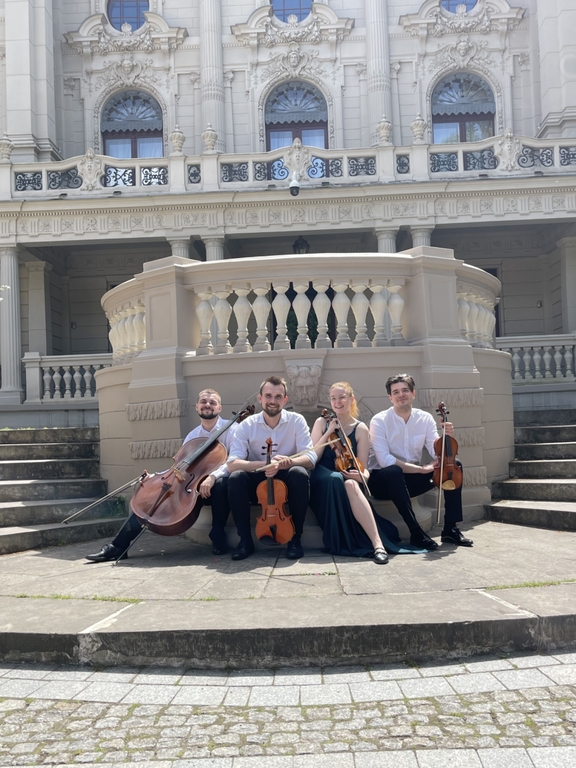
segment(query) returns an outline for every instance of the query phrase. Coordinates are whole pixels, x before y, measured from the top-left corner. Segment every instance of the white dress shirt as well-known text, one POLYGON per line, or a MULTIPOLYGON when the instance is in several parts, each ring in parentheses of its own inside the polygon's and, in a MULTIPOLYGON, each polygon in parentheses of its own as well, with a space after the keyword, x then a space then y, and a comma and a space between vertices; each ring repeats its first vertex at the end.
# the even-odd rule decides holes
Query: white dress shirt
POLYGON ((266 442, 267 438, 272 438, 272 455, 281 455, 288 456, 310 449, 306 455, 314 466, 318 458, 312 447, 310 431, 303 416, 295 412, 288 412, 283 409, 278 424, 273 429, 265 421, 263 412, 250 416, 240 423, 234 433, 228 460, 229 463, 235 460, 266 461, 266 442))
MULTIPOLYGON (((191 431, 184 439, 183 444, 195 438, 212 438, 216 432, 229 422, 219 416, 211 431, 206 430, 201 424, 191 431)), ((234 432, 238 424, 234 424, 227 430, 218 439, 225 447, 229 454, 232 441, 234 432)), ((230 475, 226 461, 219 468, 210 473, 215 479, 230 475)))
POLYGON ((407 422, 395 413, 394 408, 390 408, 375 415, 370 422, 370 432, 371 450, 369 462, 369 469, 378 469, 396 464, 396 459, 413 464, 421 464, 423 447, 426 447, 431 456, 434 456, 433 443, 439 436, 435 420, 429 413, 414 407, 407 422))

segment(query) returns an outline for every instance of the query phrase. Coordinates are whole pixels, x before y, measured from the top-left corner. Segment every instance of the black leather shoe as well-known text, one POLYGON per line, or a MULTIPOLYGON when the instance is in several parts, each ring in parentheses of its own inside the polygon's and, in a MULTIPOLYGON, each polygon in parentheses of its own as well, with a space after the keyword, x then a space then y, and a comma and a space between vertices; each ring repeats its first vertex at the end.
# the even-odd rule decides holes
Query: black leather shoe
POLYGON ((228 548, 226 544, 219 545, 213 544, 212 547, 212 554, 216 556, 219 556, 224 555, 228 553, 228 548))
POLYGON ((455 526, 450 530, 441 532, 441 541, 444 543, 450 543, 457 546, 472 547, 473 545, 473 540, 466 538, 460 530, 455 526))
POLYGON ((240 561, 246 559, 254 553, 254 547, 253 543, 247 544, 240 543, 240 544, 234 551, 231 556, 231 559, 235 561, 240 561))
POLYGON ((122 549, 111 544, 105 544, 98 553, 86 555, 84 559, 94 562, 105 562, 118 559, 122 555, 121 560, 127 558, 127 553, 123 554, 122 553, 122 549))
POLYGON ((430 551, 434 551, 438 548, 438 544, 432 539, 423 531, 419 531, 421 532, 412 533, 410 539, 410 543, 414 546, 430 551))
POLYGON ((386 552, 383 548, 378 548, 374 550, 373 557, 374 562, 378 564, 385 564, 389 562, 388 556, 386 552))
POLYGON ((287 545, 286 554, 287 559, 296 560, 302 558, 304 554, 303 549, 300 542, 300 539, 293 538, 287 545))

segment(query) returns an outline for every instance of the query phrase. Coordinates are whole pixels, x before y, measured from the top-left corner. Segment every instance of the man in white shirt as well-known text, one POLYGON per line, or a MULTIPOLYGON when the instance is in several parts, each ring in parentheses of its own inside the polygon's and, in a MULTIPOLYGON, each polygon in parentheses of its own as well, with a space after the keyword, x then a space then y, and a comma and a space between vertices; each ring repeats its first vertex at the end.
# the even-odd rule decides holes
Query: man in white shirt
MULTIPOLYGON (((212 528, 209 535, 212 541, 212 552, 216 555, 225 554, 228 550, 225 531, 225 526, 230 513, 227 489, 229 472, 226 462, 204 479, 198 489, 203 499, 210 499, 212 514, 212 528)), ((199 393, 195 408, 200 418, 200 425, 194 429, 184 438, 183 445, 195 438, 209 438, 224 426, 228 422, 220 417, 222 407, 220 394, 212 389, 206 389, 199 393)), ((125 553, 131 543, 141 533, 142 525, 136 514, 131 513, 113 541, 103 546, 98 553, 87 555, 85 559, 95 562, 103 562, 127 557, 125 553)), ((232 425, 219 439, 229 452, 236 425, 232 425)))
POLYGON ((288 490, 288 503, 296 533, 287 546, 286 555, 288 559, 297 559, 303 556, 301 537, 309 499, 309 475, 307 470, 312 468, 318 457, 313 449, 309 430, 303 415, 283 410, 288 399, 285 379, 271 375, 262 383, 258 397, 263 411, 244 420, 235 431, 228 461, 230 473, 228 488, 230 506, 240 539, 239 545, 232 555, 232 560, 243 560, 255 552, 250 525, 250 504, 256 502, 256 487, 267 477, 274 477, 286 483, 288 490), (255 472, 266 465, 266 439, 271 437, 274 453, 271 463, 261 472, 255 472), (294 459, 289 456, 307 451, 294 459))
MULTIPOLYGON (((435 420, 429 413, 413 407, 416 391, 414 379, 409 374, 398 374, 387 379, 386 390, 392 403, 392 407, 375 415, 370 422, 370 435, 373 452, 369 461, 370 477, 368 483, 370 491, 375 499, 392 500, 409 528, 411 543, 431 551, 437 548, 438 544, 426 534, 417 522, 410 499, 431 490, 433 483, 432 477, 437 462, 421 465, 423 447, 434 456, 434 442, 439 436, 435 420)), ((456 524, 462 520, 461 488, 444 491, 445 509, 444 527, 441 534, 441 541, 471 548, 473 542, 463 536, 456 524)), ((454 429, 452 423, 448 422, 444 425, 447 435, 453 435, 454 429)))

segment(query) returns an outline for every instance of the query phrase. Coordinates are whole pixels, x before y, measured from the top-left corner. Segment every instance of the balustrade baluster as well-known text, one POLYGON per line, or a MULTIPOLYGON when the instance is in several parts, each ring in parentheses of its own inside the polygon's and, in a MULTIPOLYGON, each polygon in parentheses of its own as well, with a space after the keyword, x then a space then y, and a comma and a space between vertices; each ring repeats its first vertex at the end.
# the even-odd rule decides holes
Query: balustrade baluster
POLYGON ((314 288, 318 292, 312 303, 317 318, 318 326, 318 335, 315 344, 315 348, 332 348, 332 343, 328 335, 328 317, 331 305, 330 298, 325 294, 329 287, 329 283, 323 283, 322 280, 313 281, 314 288))
POLYGON ((525 347, 523 356, 524 368, 524 380, 531 380, 534 378, 531 371, 531 357, 530 353, 531 347, 525 347))
POLYGON ((352 341, 348 332, 348 315, 351 302, 345 292, 348 288, 348 284, 340 283, 332 286, 335 292, 332 304, 336 316, 337 326, 337 335, 334 347, 345 348, 352 347, 352 341))
POLYGON ((134 330, 136 337, 136 346, 137 352, 144 350, 146 347, 146 336, 145 313, 145 308, 142 301, 138 300, 134 317, 134 330))
POLYGON ((458 314, 461 338, 467 339, 467 321, 469 314, 470 310, 470 306, 463 293, 459 293, 457 302, 458 308, 458 314))
POLYGON ((301 283, 292 285, 297 294, 293 301, 293 308, 296 315, 298 335, 296 341, 295 348, 300 349, 311 349, 311 342, 308 336, 308 316, 310 311, 311 303, 305 293, 309 286, 307 281, 301 283))
POLYGON ((42 377, 43 381, 43 385, 44 389, 42 399, 45 400, 49 400, 53 398, 52 391, 52 375, 49 367, 44 369, 44 372, 42 377))
POLYGON ((534 370, 535 370, 534 377, 535 379, 539 379, 544 378, 540 369, 542 357, 540 353, 541 347, 536 346, 533 348, 533 352, 534 370))
POLYGON ((64 376, 63 374, 65 388, 64 395, 64 399, 71 399, 72 397, 71 387, 72 377, 70 366, 63 367, 64 372, 64 376))
POLYGON ((354 347, 370 347, 371 343, 366 332, 367 330, 366 319, 370 304, 368 299, 364 292, 367 288, 367 284, 353 282, 351 286, 355 294, 353 297, 351 304, 356 323, 356 336, 354 342, 354 347))
POLYGON ((212 343, 211 328, 211 324, 214 313, 210 300, 212 297, 212 292, 206 288, 196 289, 197 296, 201 300, 196 307, 196 313, 200 326, 200 342, 195 355, 210 355, 214 354, 214 348, 212 343))
POLYGON ((467 299, 469 307, 469 311, 466 323, 467 332, 466 337, 469 342, 472 346, 476 346, 476 333, 478 313, 478 307, 474 299, 472 294, 467 294, 467 299))
POLYGON ((129 361, 134 357, 138 350, 137 345, 137 339, 134 325, 134 321, 136 310, 135 306, 128 306, 126 309, 126 322, 125 326, 127 341, 127 360, 129 361))
POLYGON ((388 291, 383 284, 373 284, 370 286, 373 294, 370 300, 369 305, 374 321, 374 336, 372 342, 372 346, 377 347, 389 346, 389 341, 386 332, 386 316, 388 301, 387 295, 388 291))
POLYGON ((253 348, 254 351, 268 351, 272 348, 269 340, 268 321, 271 308, 271 304, 266 295, 269 291, 269 283, 252 283, 252 289, 257 297, 253 303, 252 308, 257 324, 257 338, 253 348))
POLYGON ((522 379, 522 374, 520 368, 521 357, 520 356, 520 348, 514 346, 512 355, 513 371, 513 379, 517 380, 522 379))
POLYGON ((217 334, 218 339, 215 350, 216 354, 225 354, 233 352, 232 347, 229 341, 229 322, 232 311, 232 308, 228 300, 230 292, 227 286, 221 285, 215 285, 213 289, 214 294, 218 299, 214 307, 214 316, 218 327, 217 334))
POLYGON ((544 347, 544 354, 543 356, 545 369, 544 378, 552 378, 553 376, 551 370, 551 364, 552 356, 550 352, 554 347, 544 347))
POLYGON ((402 332, 402 315, 405 303, 399 292, 405 281, 397 281, 387 283, 387 288, 391 295, 388 300, 388 310, 391 320, 391 344, 394 345, 404 343, 404 338, 402 332))
POLYGON ((566 370, 565 374, 566 378, 571 378, 574 376, 573 367, 573 346, 564 346, 565 352, 564 359, 565 357, 566 370))
POLYGON ((62 376, 60 373, 60 367, 56 367, 52 370, 54 371, 53 375, 54 387, 54 399, 61 400, 62 398, 62 394, 60 386, 61 386, 62 376))
POLYGON ((82 398, 81 382, 82 384, 82 375, 80 372, 80 365, 74 365, 73 368, 74 391, 71 394, 72 398, 82 398))
POLYGON ((93 375, 90 369, 92 366, 86 365, 84 369, 83 380, 84 378, 85 386, 84 398, 90 399, 94 397, 92 390, 93 375))
POLYGON ((555 374, 555 378, 563 378, 564 374, 562 370, 562 365, 563 355, 561 351, 562 348, 559 346, 555 346, 554 349, 555 374))
POLYGON ((232 309, 237 321, 237 335, 238 337, 233 349, 233 353, 251 352, 252 348, 248 339, 248 322, 252 312, 252 308, 247 298, 247 296, 250 291, 250 287, 234 288, 234 292, 238 297, 232 309))
POLYGON ((274 290, 277 294, 271 304, 276 322, 276 337, 273 344, 274 350, 285 349, 290 349, 290 342, 287 333, 287 318, 290 308, 290 301, 285 293, 289 290, 289 281, 283 283, 273 283, 274 290))
POLYGON ((128 355, 129 347, 128 336, 126 327, 127 319, 127 311, 124 307, 120 312, 120 319, 117 325, 120 342, 119 357, 119 362, 124 363, 128 355))

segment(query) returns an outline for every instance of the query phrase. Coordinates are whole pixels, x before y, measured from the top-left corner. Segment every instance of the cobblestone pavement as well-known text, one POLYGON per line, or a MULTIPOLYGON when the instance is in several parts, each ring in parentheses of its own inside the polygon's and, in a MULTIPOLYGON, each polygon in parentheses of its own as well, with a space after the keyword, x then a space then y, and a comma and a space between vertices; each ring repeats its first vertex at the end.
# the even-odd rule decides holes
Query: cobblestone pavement
POLYGON ((484 656, 447 662, 350 667, 220 671, 109 668, 96 671, 91 668, 0 664, 0 765, 71 765, 151 763, 156 768, 409 768, 529 768, 576 767, 576 652, 543 655, 484 656))

